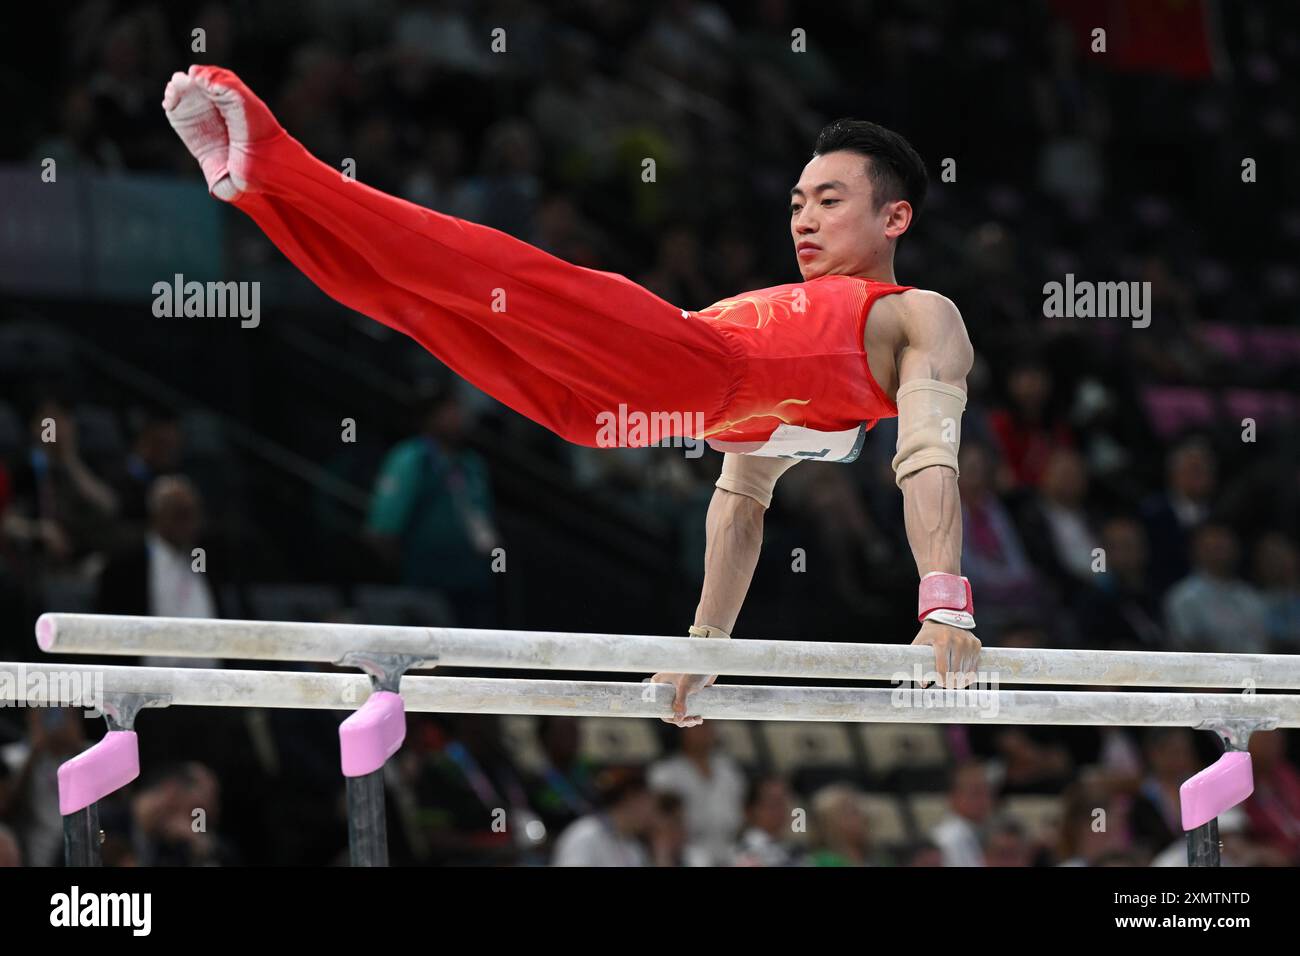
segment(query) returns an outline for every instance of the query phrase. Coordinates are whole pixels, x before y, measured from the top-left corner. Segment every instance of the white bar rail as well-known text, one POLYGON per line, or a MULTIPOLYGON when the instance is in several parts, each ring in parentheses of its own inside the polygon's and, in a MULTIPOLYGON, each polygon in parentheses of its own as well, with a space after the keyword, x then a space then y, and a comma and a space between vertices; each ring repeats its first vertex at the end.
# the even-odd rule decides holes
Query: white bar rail
MULTIPOLYGON (((340 662, 348 652, 392 653, 416 657, 419 667, 445 666, 651 673, 662 671, 813 679, 890 680, 934 669, 932 649, 902 644, 871 644, 674 637, 530 631, 115 616, 47 612, 37 621, 36 632, 40 648, 55 653, 192 656, 245 660, 340 662)), ((983 650, 977 669, 997 684, 1034 684, 1300 690, 1300 655, 1149 652, 1005 648, 990 647, 983 650)))
MULTIPOLYGON (((706 718, 752 720, 1198 727, 1208 720, 1243 719, 1300 728, 1300 695, 1262 694, 991 690, 924 690, 908 688, 792 687, 724 685, 707 688, 691 696, 691 712, 706 718)), ((361 674, 318 672, 15 663, 0 663, 0 706, 59 704, 100 707, 106 694, 137 694, 160 698, 171 705, 355 710, 371 694, 369 679, 361 674)), ((400 691, 407 711, 652 718, 670 716, 673 688, 665 684, 407 676, 401 680, 400 691)))

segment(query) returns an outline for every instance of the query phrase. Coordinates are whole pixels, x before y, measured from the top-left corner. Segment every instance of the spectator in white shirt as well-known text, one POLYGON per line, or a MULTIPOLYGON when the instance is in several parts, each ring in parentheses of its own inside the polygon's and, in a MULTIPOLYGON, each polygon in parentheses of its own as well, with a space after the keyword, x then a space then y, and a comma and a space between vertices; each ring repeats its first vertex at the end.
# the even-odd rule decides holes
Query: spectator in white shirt
POLYGON ((1088 478, 1083 458, 1072 449, 1060 448, 1053 451, 1045 467, 1038 495, 1029 501, 1022 510, 1020 531, 1030 557, 1064 586, 1073 581, 1094 582, 1093 551, 1100 543, 1085 508, 1088 489, 1088 478))
POLYGON ((984 766, 976 761, 956 765, 952 772, 948 794, 949 811, 931 831, 930 838, 941 848, 945 866, 956 867, 985 866, 985 861, 981 838, 981 829, 994 811, 994 796, 984 766))
POLYGON ((1264 653, 1269 650, 1267 606, 1257 590, 1234 575, 1238 554, 1237 538, 1229 526, 1208 522, 1197 530, 1193 539, 1193 572, 1171 590, 1166 600, 1166 612, 1171 650, 1264 653))
MULTIPOLYGON (((173 474, 155 479, 150 486, 147 499, 149 526, 142 546, 115 556, 104 568, 99 583, 98 611, 104 613, 193 618, 220 617, 214 590, 209 580, 207 554, 196 550, 203 530, 203 509, 200 493, 189 479, 173 474)), ((212 658, 143 657, 146 666, 221 667, 220 662, 212 658)))
POLYGON ((790 789, 784 778, 775 775, 752 779, 748 789, 745 804, 747 827, 740 840, 735 855, 735 865, 775 867, 796 865, 801 852, 793 840, 794 826, 793 801, 790 789))
POLYGON ((647 786, 644 773, 637 768, 610 768, 600 773, 595 782, 603 810, 581 817, 568 826, 557 839, 552 860, 552 866, 622 867, 641 867, 649 865, 650 859, 641 839, 648 834, 655 821, 656 811, 655 798, 647 786))
POLYGON ((684 800, 691 861, 708 865, 721 866, 730 865, 734 842, 743 823, 743 811, 746 783, 744 774, 735 760, 716 746, 716 736, 712 723, 706 722, 695 727, 679 730, 680 752, 651 766, 648 776, 652 790, 677 793, 684 800))

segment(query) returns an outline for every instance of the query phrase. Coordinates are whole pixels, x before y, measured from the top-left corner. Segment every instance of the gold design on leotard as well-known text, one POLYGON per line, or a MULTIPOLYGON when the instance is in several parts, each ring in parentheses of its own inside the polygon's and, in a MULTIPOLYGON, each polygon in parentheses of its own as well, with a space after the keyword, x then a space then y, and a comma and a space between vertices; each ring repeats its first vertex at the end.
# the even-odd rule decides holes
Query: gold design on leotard
POLYGON ((788 317, 790 313, 790 297, 793 291, 786 291, 763 296, 749 295, 722 300, 697 313, 707 321, 729 321, 737 324, 735 314, 749 306, 753 311, 755 329, 762 329, 776 317, 788 317), (718 310, 716 314, 708 314, 714 310, 718 310))
POLYGON ((780 406, 792 404, 803 406, 809 405, 811 400, 790 398, 777 403, 776 407, 771 411, 752 414, 743 418, 723 423, 711 430, 706 431, 699 437, 708 438, 757 418, 775 418, 787 425, 801 425, 806 416, 798 415, 798 421, 792 420, 779 412, 780 406))
MULTIPOLYGON (((749 324, 743 319, 751 319, 754 329, 763 329, 775 319, 790 318, 794 291, 793 287, 763 295, 753 294, 721 300, 696 314, 705 321, 726 321, 743 326, 749 324)), ((732 429, 749 421, 760 418, 774 418, 786 425, 801 425, 806 419, 806 414, 782 413, 782 406, 793 405, 806 406, 810 404, 810 399, 787 398, 768 411, 754 413, 743 418, 723 423, 701 436, 706 438, 732 429)))

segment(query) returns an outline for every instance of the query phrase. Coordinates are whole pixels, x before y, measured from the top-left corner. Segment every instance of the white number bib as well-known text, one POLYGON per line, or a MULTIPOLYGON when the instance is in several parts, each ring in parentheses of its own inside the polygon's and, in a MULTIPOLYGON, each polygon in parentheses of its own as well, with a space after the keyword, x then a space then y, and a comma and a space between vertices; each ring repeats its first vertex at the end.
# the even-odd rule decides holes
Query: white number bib
POLYGON ((757 455, 763 457, 796 458, 845 463, 853 462, 858 456, 865 439, 866 423, 861 423, 856 427, 842 431, 826 432, 800 426, 780 424, 765 441, 725 441, 711 438, 705 440, 717 452, 757 455))

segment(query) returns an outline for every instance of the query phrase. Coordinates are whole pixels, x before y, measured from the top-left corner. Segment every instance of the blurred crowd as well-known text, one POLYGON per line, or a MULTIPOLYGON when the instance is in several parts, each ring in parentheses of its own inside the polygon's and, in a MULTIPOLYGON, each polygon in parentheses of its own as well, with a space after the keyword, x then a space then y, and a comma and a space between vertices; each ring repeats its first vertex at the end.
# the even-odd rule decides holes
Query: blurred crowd
MULTIPOLYGON (((977 728, 953 741, 955 754, 930 788, 869 790, 842 769, 822 768, 821 777, 747 766, 724 745, 713 721, 674 734, 670 752, 645 762, 593 758, 587 742, 605 729, 574 718, 505 719, 490 715, 467 715, 448 721, 412 715, 406 744, 386 771, 391 862, 400 865, 844 867, 849 866, 1179 866, 1187 864, 1177 789, 1201 766, 1193 730, 1156 727, 1141 735, 1089 728, 1065 738, 1041 728, 977 728)), ((204 762, 167 760, 166 747, 142 732, 142 763, 152 768, 137 783, 99 802, 105 864, 207 866, 255 863, 347 864, 345 802, 329 744, 337 737, 330 715, 290 718, 249 712, 248 718, 204 739, 204 762)), ((0 778, 0 865, 58 865, 63 848, 54 771, 88 744, 79 711, 33 708, 25 713, 27 739, 0 749, 9 771, 0 778)), ((1250 738, 1256 789, 1248 801, 1219 817, 1225 866, 1300 866, 1300 769, 1286 756, 1283 731, 1263 731, 1250 738)), ((202 732, 193 725, 184 740, 193 749, 202 732)))
MULTIPOLYGON (((1300 653, 1300 452, 1296 438, 1300 360, 1300 195, 1279 169, 1295 169, 1300 15, 1283 5, 1239 4, 1222 10, 1223 67, 1203 79, 1114 72, 1084 50, 1058 4, 844 3, 823 15, 786 2, 463 2, 121 3, 78 3, 47 51, 65 81, 33 94, 47 102, 14 121, 24 155, 95 169, 197 176, 157 109, 164 77, 193 60, 232 66, 268 101, 285 127, 327 163, 354 158, 359 179, 427 206, 507 231, 570 261, 623 273, 687 308, 795 278, 783 199, 822 124, 842 114, 874 119, 909 135, 936 175, 929 207, 899 249, 899 279, 948 294, 963 312, 977 351, 960 459, 964 556, 986 645, 1300 653), (1150 282, 1153 321, 1044 318, 1042 285, 1065 277, 1150 282), (1260 182, 1242 183, 1241 153, 1261 162, 1260 182), (792 28, 808 30, 808 52, 790 52, 792 28), (653 188, 638 176, 645 155, 658 161, 653 188), (493 28, 504 28, 508 54, 490 52, 493 28), (957 179, 937 181, 939 162, 952 156, 957 179), (205 52, 188 52, 194 27, 203 27, 205 52)), ((487 716, 417 721, 389 780, 393 840, 405 862, 651 865, 1019 865, 1178 862, 1177 786, 1208 761, 1188 730, 933 729, 943 779, 891 776, 855 757, 828 774, 780 773, 769 746, 744 759, 709 726, 651 737, 638 759, 602 753, 590 723, 553 718, 513 727, 487 716), (1032 799, 1051 799, 1048 824, 1033 816, 1032 799)), ((187 472, 182 412, 37 395, 3 396, 0 472, 0 591, 6 659, 29 657, 30 616, 60 592, 81 610, 194 617, 253 614, 221 579, 222 529, 205 525, 201 475, 187 472), (80 436, 102 433, 106 405, 130 434, 117 454, 82 454, 80 436)), ((659 449, 597 451, 565 446, 448 374, 410 432, 359 478, 372 497, 353 538, 397 587, 440 595, 450 622, 482 627, 501 620, 488 562, 503 537, 495 516, 493 460, 467 446, 466 433, 487 430, 561 467, 568 483, 699 532, 720 459, 659 449)), ((221 720, 150 720, 153 775, 106 804, 106 857, 118 863, 337 862, 343 816, 331 715, 242 713, 221 720)), ((820 556, 825 620, 896 626, 916 587, 892 473, 893 422, 881 422, 854 466, 801 465, 783 477, 766 528, 777 565, 791 542, 820 556)), ((53 770, 96 735, 76 711, 0 712, 0 862, 54 863, 61 849, 53 770)), ((1278 730, 1252 737, 1257 793, 1222 825, 1229 862, 1300 865, 1298 743, 1278 730)), ((231 222, 234 271, 276 258, 258 232, 231 222)), ((688 581, 703 573, 703 538, 683 531, 678 564, 688 581)), ((394 369, 416 346, 391 342, 394 369)))

